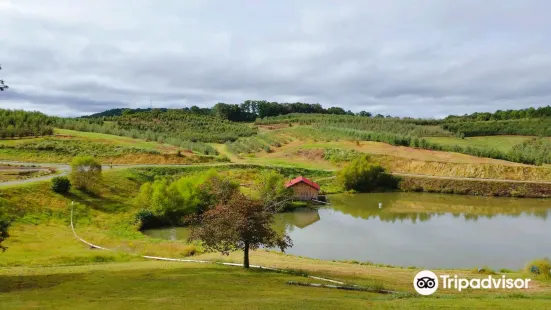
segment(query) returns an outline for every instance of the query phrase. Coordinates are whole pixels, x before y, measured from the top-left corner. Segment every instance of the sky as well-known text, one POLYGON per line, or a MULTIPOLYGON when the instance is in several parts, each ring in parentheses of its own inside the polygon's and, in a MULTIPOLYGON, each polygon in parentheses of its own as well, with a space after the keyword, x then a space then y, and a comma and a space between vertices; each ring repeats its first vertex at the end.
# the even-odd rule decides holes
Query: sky
POLYGON ((356 112, 363 110, 384 115, 439 118, 448 115, 543 106, 551 103, 551 1, 543 0, 449 0, 387 0, 276 0, 181 0, 79 0, 0 0, 0 79, 4 79, 11 89, 0 93, 0 108, 35 110, 58 116, 77 116, 115 108, 212 106, 218 102, 237 103, 249 100, 320 103, 325 107, 336 106, 356 112))

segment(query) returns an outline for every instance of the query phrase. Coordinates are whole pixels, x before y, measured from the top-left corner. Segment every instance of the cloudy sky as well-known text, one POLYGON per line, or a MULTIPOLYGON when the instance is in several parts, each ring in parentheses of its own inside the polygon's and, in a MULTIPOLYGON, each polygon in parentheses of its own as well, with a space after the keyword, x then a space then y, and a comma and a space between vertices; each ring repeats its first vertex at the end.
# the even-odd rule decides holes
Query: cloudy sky
POLYGON ((291 102, 299 101, 400 116, 442 117, 446 115, 547 105, 551 103, 551 1, 511 0, 414 1, 324 0, 181 0, 47 0, 0 0, 0 77, 12 88, 0 94, 0 107, 38 110, 51 114, 67 116, 80 115, 117 107, 148 107, 151 101, 154 107, 211 106, 217 102, 236 103, 249 99, 291 102))

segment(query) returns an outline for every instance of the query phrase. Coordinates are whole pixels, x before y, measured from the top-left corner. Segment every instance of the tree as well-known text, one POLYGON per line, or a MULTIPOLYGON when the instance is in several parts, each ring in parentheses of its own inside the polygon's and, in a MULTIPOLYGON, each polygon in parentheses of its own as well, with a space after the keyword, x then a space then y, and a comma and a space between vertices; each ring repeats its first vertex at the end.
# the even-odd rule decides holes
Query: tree
POLYGON ((228 202, 217 205, 196 218, 192 223, 192 229, 189 240, 202 240, 204 246, 207 250, 214 251, 218 251, 225 255, 229 255, 230 252, 237 250, 243 250, 244 254, 244 259, 243 264, 244 268, 249 268, 249 251, 264 247, 268 248, 277 247, 283 251, 287 248, 292 246, 292 242, 288 235, 279 235, 272 227, 274 220, 274 214, 271 210, 267 210, 261 202, 253 200, 237 191, 228 202))
POLYGON ((6 247, 2 245, 2 242, 9 237, 8 229, 11 224, 11 220, 9 216, 6 214, 4 210, 7 209, 7 203, 4 199, 0 198, 0 249, 3 253, 7 248, 6 247))
MULTIPOLYGON (((4 80, 0 79, 0 91, 3 91, 9 88, 8 85, 5 84, 4 80)), ((1 66, 0 65, 0 70, 2 70, 1 66)))
POLYGON ((71 182, 78 190, 92 191, 98 188, 101 183, 101 178, 102 166, 94 157, 90 156, 80 156, 74 158, 71 163, 71 170, 70 176, 71 182))
POLYGON ((291 188, 285 188, 285 178, 281 174, 276 171, 270 170, 264 170, 258 176, 256 182, 256 186, 261 200, 265 208, 276 212, 280 210, 287 202, 291 200, 293 196, 293 192, 291 188))
POLYGON ((67 177, 63 176, 57 176, 59 177, 54 177, 51 182, 51 187, 54 192, 59 193, 67 193, 69 190, 71 186, 70 180, 67 177))
POLYGON ((360 192, 370 192, 378 189, 389 188, 395 188, 397 184, 396 180, 390 175, 386 173, 384 169, 380 166, 370 163, 368 155, 365 155, 354 160, 345 168, 338 172, 337 177, 337 181, 347 190, 354 190, 360 192))
POLYGON ((0 213, 0 249, 1 251, 5 251, 7 249, 6 247, 2 245, 2 242, 9 237, 8 229, 11 223, 11 221, 7 218, 3 216, 0 213))

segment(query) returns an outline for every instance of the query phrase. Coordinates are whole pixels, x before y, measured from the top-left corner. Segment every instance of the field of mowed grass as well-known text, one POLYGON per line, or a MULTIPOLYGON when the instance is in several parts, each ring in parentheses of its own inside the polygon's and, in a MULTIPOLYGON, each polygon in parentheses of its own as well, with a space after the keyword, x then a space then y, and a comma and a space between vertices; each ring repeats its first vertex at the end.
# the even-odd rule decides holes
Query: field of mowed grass
POLYGON ((435 297, 420 297, 413 295, 383 295, 375 293, 295 286, 286 284, 287 280, 305 282, 305 277, 252 269, 246 270, 236 267, 227 267, 208 264, 184 264, 160 262, 131 262, 129 263, 110 263, 90 265, 36 268, 17 267, 0 270, 0 309, 19 309, 42 308, 69 309, 268 309, 362 309, 371 308, 394 309, 424 309, 443 308, 466 309, 545 309, 551 301, 550 295, 508 294, 474 294, 468 293, 435 297))
POLYGON ((488 148, 497 150, 506 153, 508 152, 516 145, 535 137, 530 136, 519 136, 506 135, 502 136, 487 136, 467 137, 463 139, 458 138, 454 137, 424 137, 427 141, 444 145, 458 145, 464 147, 488 148))
POLYGON ((40 270, 30 270, 26 268, 12 269, 9 275, 4 270, 0 276, 0 309, 27 309, 36 307, 62 309, 250 309, 358 309, 368 305, 370 299, 378 296, 373 293, 340 291, 336 290, 299 287, 287 285, 285 281, 301 281, 303 277, 264 271, 200 264, 182 264, 155 262, 139 262, 85 266, 44 268, 40 270))

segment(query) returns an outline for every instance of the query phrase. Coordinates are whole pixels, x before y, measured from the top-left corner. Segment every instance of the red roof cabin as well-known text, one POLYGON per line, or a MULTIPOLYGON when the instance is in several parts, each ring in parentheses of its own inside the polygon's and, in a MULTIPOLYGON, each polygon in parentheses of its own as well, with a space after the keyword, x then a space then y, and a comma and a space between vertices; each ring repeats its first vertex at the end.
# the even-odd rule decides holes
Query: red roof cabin
POLYGON ((318 184, 309 179, 302 176, 300 176, 286 183, 285 186, 287 188, 292 188, 294 192, 295 199, 299 200, 308 201, 314 199, 318 199, 320 187, 318 184))

